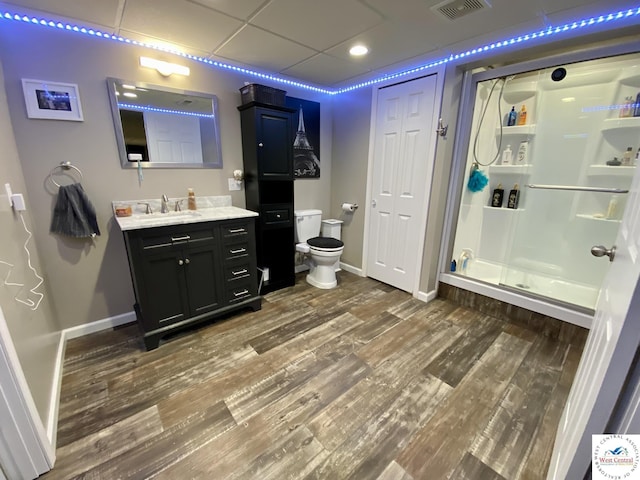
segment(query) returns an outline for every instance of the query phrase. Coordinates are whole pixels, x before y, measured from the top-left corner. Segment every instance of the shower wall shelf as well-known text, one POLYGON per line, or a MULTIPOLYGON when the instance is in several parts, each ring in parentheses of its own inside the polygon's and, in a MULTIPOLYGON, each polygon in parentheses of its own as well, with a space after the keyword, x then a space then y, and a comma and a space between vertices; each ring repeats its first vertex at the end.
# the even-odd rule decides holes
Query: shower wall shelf
POLYGON ((515 105, 523 102, 533 97, 537 94, 538 85, 538 81, 528 81, 526 82, 510 82, 506 85, 502 96, 506 103, 515 105))
MULTIPOLYGON (((640 117, 627 117, 625 118, 615 118, 605 119, 602 128, 603 132, 615 130, 634 129, 640 128, 640 117)), ((513 127, 506 127, 509 128, 515 128, 513 127)))
POLYGON ((602 165, 597 164, 588 166, 587 175, 590 176, 601 176, 624 177, 632 177, 635 172, 635 166, 616 166, 602 165))
POLYGON ((509 174, 528 175, 530 174, 529 169, 532 165, 530 164, 523 164, 521 165, 493 165, 489 166, 489 172, 497 174, 509 174))
POLYGON ((576 214, 576 218, 584 219, 588 220, 604 222, 608 223, 617 224, 621 223, 621 219, 611 219, 604 217, 594 217, 593 215, 587 214, 576 214))
POLYGON ((516 213, 524 212, 526 210, 523 208, 519 208, 515 209, 509 208, 503 205, 502 207, 494 207, 485 205, 483 208, 489 211, 502 211, 516 213))
MULTIPOLYGON (((502 132, 503 136, 510 135, 532 136, 535 135, 535 131, 536 125, 534 124, 528 124, 530 125, 512 126, 508 126, 502 127, 502 132)), ((496 129, 496 136, 500 136, 501 129, 498 126, 496 129)))

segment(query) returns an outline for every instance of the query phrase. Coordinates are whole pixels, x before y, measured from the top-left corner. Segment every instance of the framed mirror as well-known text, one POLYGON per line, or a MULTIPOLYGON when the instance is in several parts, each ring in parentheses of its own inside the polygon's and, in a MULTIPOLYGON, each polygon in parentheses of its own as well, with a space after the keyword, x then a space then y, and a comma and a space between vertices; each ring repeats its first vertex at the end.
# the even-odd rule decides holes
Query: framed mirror
POLYGON ((222 163, 216 95, 188 91, 112 78, 108 78, 107 83, 120 159, 123 168, 137 168, 139 163, 144 168, 222 168, 222 163))

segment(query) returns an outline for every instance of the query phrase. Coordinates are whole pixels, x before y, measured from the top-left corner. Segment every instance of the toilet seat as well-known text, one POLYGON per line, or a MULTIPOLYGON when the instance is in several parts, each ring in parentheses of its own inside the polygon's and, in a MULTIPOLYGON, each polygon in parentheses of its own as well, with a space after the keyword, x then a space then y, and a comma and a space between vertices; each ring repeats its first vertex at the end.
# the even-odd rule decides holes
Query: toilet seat
POLYGON ((314 250, 320 252, 337 252, 342 250, 345 244, 341 241, 330 237, 315 237, 307 240, 307 242, 311 250, 314 250))

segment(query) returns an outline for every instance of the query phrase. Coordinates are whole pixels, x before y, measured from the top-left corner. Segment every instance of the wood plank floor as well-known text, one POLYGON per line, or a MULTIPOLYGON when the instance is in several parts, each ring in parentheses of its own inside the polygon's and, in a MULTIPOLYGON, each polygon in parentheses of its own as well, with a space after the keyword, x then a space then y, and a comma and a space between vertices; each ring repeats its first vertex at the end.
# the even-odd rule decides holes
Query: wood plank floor
POLYGON ((555 340, 439 298, 427 304, 379 282, 340 271, 337 290, 312 289, 300 275, 295 286, 265 295, 262 311, 245 313, 165 339, 157 350, 146 353, 135 325, 71 340, 67 344, 59 415, 57 462, 45 478, 272 479, 437 479, 501 480, 545 478, 558 422, 584 346, 555 340))

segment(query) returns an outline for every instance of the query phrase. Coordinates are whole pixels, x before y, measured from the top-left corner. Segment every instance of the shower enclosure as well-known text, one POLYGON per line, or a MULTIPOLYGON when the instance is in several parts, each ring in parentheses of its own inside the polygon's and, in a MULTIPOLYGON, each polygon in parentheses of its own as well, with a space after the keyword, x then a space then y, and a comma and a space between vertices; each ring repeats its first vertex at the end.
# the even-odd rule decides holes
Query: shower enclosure
POLYGON ((633 53, 514 73, 514 68, 479 72, 467 78, 468 105, 464 106, 461 117, 469 132, 458 148, 462 158, 466 153, 466 167, 459 169, 459 177, 463 176, 456 218, 451 218, 455 236, 450 241, 442 281, 466 288, 465 280, 496 287, 503 295, 511 293, 589 316, 595 306, 602 281, 609 267, 609 258, 592 255, 593 245, 601 245, 608 249, 614 244, 627 198, 626 192, 635 173, 640 141, 640 54, 633 53), (480 191, 474 191, 469 179, 473 171, 474 180, 486 176, 489 183, 480 191))

